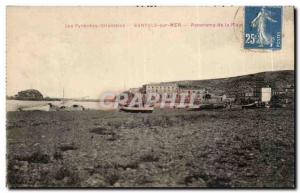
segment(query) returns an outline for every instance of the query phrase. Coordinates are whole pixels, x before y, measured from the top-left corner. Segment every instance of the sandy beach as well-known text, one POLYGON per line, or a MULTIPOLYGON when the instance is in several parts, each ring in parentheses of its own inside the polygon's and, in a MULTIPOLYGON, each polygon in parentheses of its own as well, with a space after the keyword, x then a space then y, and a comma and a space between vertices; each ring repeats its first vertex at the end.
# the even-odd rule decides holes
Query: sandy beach
POLYGON ((112 111, 56 112, 8 112, 7 117, 8 181, 9 187, 165 187, 294 187, 294 108, 281 108, 281 109, 215 110, 208 111, 190 112, 183 110, 157 110, 150 114, 134 114, 112 111))

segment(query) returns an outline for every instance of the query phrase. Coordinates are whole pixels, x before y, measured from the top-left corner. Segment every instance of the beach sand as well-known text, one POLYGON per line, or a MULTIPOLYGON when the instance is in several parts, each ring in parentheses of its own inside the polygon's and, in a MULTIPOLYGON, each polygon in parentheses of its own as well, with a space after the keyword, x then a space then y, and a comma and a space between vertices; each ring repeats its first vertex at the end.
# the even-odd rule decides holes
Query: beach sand
POLYGON ((55 112, 7 112, 7 157, 8 183, 9 187, 291 187, 295 186, 294 160, 295 156, 294 142, 294 108, 282 108, 280 109, 216 110, 193 112, 189 112, 185 110, 157 110, 150 114, 134 114, 112 111, 55 112))

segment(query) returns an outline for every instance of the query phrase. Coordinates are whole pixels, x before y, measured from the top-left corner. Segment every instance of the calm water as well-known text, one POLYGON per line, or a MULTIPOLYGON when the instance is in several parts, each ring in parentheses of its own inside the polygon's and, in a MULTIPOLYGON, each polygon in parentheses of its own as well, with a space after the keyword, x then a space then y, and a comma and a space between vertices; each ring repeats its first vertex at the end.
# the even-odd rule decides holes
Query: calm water
POLYGON ((51 103, 54 105, 60 106, 64 105, 67 106, 71 106, 74 104, 82 105, 83 107, 87 109, 102 110, 112 110, 114 105, 114 103, 104 103, 108 105, 106 106, 104 106, 99 103, 101 102, 84 102, 72 101, 68 101, 64 102, 64 104, 60 101, 32 101, 10 100, 6 100, 6 110, 9 111, 16 111, 21 107, 27 107, 38 106, 44 104, 51 103))

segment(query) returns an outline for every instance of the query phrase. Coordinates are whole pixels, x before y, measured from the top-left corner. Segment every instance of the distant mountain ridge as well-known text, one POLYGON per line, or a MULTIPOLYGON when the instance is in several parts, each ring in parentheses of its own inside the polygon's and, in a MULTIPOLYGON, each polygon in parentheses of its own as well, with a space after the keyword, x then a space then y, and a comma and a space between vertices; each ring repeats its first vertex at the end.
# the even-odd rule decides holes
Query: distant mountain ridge
POLYGON ((289 85, 294 85, 294 70, 285 70, 281 71, 270 71, 251 74, 233 77, 216 79, 196 80, 173 81, 169 83, 176 83, 182 88, 192 88, 196 89, 205 88, 209 90, 207 91, 213 92, 217 94, 227 94, 239 92, 255 87, 262 87, 269 86, 278 89, 282 89, 289 85))

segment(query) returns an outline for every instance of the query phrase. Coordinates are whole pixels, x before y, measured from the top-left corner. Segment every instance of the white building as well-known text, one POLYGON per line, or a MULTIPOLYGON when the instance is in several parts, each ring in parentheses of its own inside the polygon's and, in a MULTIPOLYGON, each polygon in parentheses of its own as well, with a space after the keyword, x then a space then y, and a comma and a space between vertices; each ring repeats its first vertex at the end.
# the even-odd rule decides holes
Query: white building
POLYGON ((271 88, 267 87, 263 88, 261 88, 261 101, 264 102, 270 102, 272 94, 272 92, 271 88))

